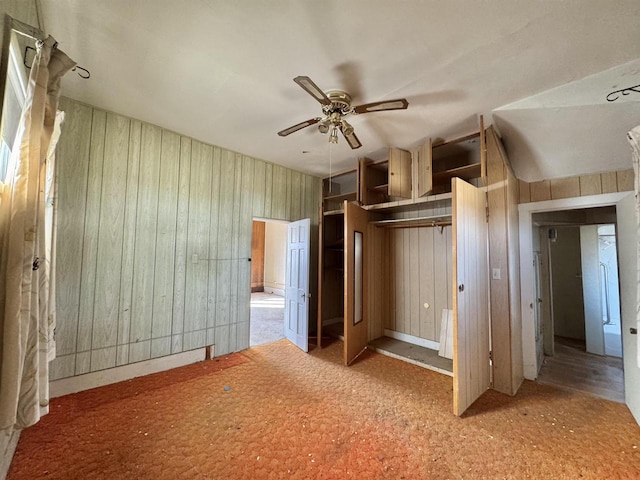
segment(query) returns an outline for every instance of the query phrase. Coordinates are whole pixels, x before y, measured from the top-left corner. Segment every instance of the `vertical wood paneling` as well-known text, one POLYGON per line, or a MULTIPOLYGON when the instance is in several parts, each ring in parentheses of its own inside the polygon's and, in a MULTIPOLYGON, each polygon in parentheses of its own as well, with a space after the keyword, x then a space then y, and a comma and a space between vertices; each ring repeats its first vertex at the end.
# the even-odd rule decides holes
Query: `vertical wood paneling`
POLYGON ((174 276, 174 293, 172 321, 172 335, 171 352, 176 353, 182 351, 182 336, 184 325, 186 279, 186 271, 189 260, 187 251, 189 208, 189 197, 191 173, 191 139, 181 136, 180 143, 180 149, 177 211, 176 224, 176 242, 174 276))
POLYGON ((304 190, 301 187, 302 175, 298 172, 291 172, 290 186, 291 192, 291 196, 290 203, 291 207, 290 220, 295 221, 301 219, 301 196, 304 190))
POLYGON ((252 229, 253 207, 253 197, 254 193, 253 189, 254 179, 254 159, 243 155, 242 164, 242 175, 240 185, 240 196, 239 237, 239 247, 238 258, 247 259, 251 258, 251 243, 252 229))
POLYGON ((253 217, 261 218, 265 218, 265 205, 266 171, 266 166, 265 162, 259 160, 255 160, 254 167, 253 199, 253 217))
POLYGON ((576 197, 580 196, 580 186, 579 177, 569 177, 571 178, 556 179, 550 180, 551 198, 555 200, 558 199, 576 197))
POLYGON ((623 192, 630 191, 634 190, 634 173, 632 169, 616 171, 617 185, 617 192, 623 192))
POLYGON ((274 218, 272 211, 273 173, 273 164, 265 164, 265 173, 264 208, 264 218, 274 218))
MULTIPOLYGON (((77 345, 77 351, 82 352, 91 350, 96 274, 97 252, 99 229, 99 220, 101 188, 101 181, 104 157, 104 145, 106 122, 106 113, 94 110, 92 124, 85 216, 84 239, 82 254, 82 278, 80 290, 79 319, 77 345)), ((86 369, 86 364, 82 366, 82 371, 86 369)))
MULTIPOLYGON (((135 246, 132 303, 132 319, 130 329, 130 342, 135 343, 150 339, 151 335, 153 309, 155 253, 157 227, 161 140, 161 129, 147 124, 143 124, 141 134, 141 146, 138 191, 138 208, 136 222, 136 242, 135 246)), ((139 361, 150 357, 150 342, 130 349, 130 356, 139 361)))
POLYGON ((542 181, 529 183, 530 191, 530 196, 531 202, 535 202, 549 200, 551 199, 551 193, 550 184, 548 180, 542 181))
MULTIPOLYGON (((175 261, 177 212, 179 181, 180 151, 180 137, 176 134, 163 130, 161 142, 159 189, 162 193, 159 197, 158 204, 158 220, 156 238, 155 269, 152 329, 152 339, 170 336, 172 329, 173 297, 173 287, 175 279, 175 261)), ((152 357, 154 346, 152 342, 152 357)), ((159 355, 159 351, 155 351, 156 355, 159 355)))
POLYGON ((216 280, 217 272, 217 262, 214 260, 218 258, 218 238, 220 219, 220 185, 223 180, 221 177, 221 161, 222 153, 219 148, 214 147, 213 151, 212 166, 212 174, 211 195, 209 249, 208 290, 207 296, 208 300, 207 309, 207 318, 206 327, 212 329, 215 327, 215 309, 217 289, 217 284, 216 280))
MULTIPOLYGON (((113 114, 107 114, 105 135, 104 158, 102 173, 102 185, 96 267, 96 293, 94 307, 92 339, 92 349, 115 346, 117 342, 119 305, 120 299, 121 274, 126 187, 127 163, 130 120, 113 114)), ((115 367, 115 349, 113 356, 101 357, 104 362, 113 357, 115 367)), ((98 369, 107 367, 102 361, 98 369)))
MULTIPOLYGON (((65 208, 58 208, 58 233, 56 271, 58 281, 56 285, 57 320, 56 335, 56 347, 58 356, 66 355, 76 351, 76 345, 79 317, 79 306, 82 272, 82 255, 84 239, 84 227, 92 117, 92 109, 61 98, 61 107, 66 113, 64 128, 67 133, 60 138, 57 153, 57 176, 66 180, 58 183, 57 202, 65 208)), ((70 368, 61 368, 64 373, 68 372, 70 368)))
POLYGON ((218 259, 229 259, 232 257, 231 250, 233 210, 233 193, 235 174, 235 161, 233 152, 223 151, 221 161, 221 172, 220 174, 221 180, 219 188, 220 192, 219 201, 219 215, 218 238, 217 246, 218 250, 218 259))
POLYGON ((410 313, 410 326, 409 331, 411 335, 420 336, 420 305, 421 301, 420 294, 420 280, 419 261, 420 257, 425 255, 420 249, 419 240, 419 232, 417 228, 411 228, 407 230, 409 240, 410 250, 412 254, 407 256, 408 263, 407 268, 409 275, 408 303, 407 308, 410 313))
POLYGON ((602 193, 612 193, 617 192, 617 183, 616 172, 607 172, 601 174, 602 193))
POLYGON ((121 276, 117 342, 118 346, 116 364, 121 365, 128 363, 129 349, 124 347, 129 344, 132 306, 132 297, 136 227, 137 201, 139 178, 139 165, 141 146, 141 130, 142 126, 139 121, 131 120, 129 134, 125 202, 125 213, 123 235, 121 276))
POLYGON ((191 179, 189 201, 188 237, 187 244, 188 258, 186 272, 185 305, 184 332, 192 332, 206 329, 207 308, 209 247, 211 181, 213 148, 196 141, 192 141, 191 179))
MULTIPOLYGON (((420 331, 418 335, 423 338, 436 338, 435 333, 434 298, 435 288, 433 264, 433 255, 421 254, 418 259, 418 263, 420 296, 419 298, 420 302, 420 331), (428 304, 428 308, 424 308, 424 303, 428 304)), ((420 252, 433 252, 433 242, 434 234, 439 234, 438 229, 434 228, 418 228, 420 252)))
POLYGON ((286 182, 286 168, 277 165, 273 165, 273 179, 271 211, 271 218, 280 219, 286 219, 286 206, 285 204, 287 199, 286 182))
POLYGON ((519 184, 519 203, 529 203, 531 200, 529 183, 521 180, 518 180, 519 184))
MULTIPOLYGON (((166 355, 215 343, 215 356, 248 347, 249 329, 251 221, 253 216, 284 219, 310 217, 317 232, 320 179, 183 137, 158 127, 88 107, 63 98, 61 106, 68 112, 58 151, 59 166, 58 303, 57 351, 65 353, 51 367, 57 379, 166 355)), ((318 271, 312 254, 311 277, 318 271)))
POLYGON ((601 174, 595 174, 593 175, 587 175, 579 177, 580 189, 580 194, 581 196, 601 194, 602 193, 601 174))

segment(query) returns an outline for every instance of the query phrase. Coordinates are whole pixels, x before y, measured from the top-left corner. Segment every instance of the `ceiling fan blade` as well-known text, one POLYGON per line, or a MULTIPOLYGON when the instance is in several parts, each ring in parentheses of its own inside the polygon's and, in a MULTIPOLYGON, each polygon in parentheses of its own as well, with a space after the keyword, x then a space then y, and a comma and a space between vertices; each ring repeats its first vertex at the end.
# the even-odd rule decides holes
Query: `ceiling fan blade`
POLYGON ((331 101, 325 94, 309 77, 305 76, 298 76, 293 79, 295 83, 296 83, 323 105, 331 105, 331 101))
POLYGON ((408 105, 408 101, 405 99, 397 99, 395 100, 389 100, 370 103, 361 105, 354 107, 353 112, 359 114, 381 111, 392 110, 407 109, 408 105))
POLYGON ((321 120, 321 117, 315 117, 317 118, 310 119, 300 123, 278 132, 278 135, 283 137, 302 129, 309 126, 313 125, 317 123, 321 120))
POLYGON ((350 133, 349 135, 345 134, 342 127, 340 127, 340 130, 352 149, 356 149, 361 147, 362 145, 358 138, 355 134, 354 132, 350 133))

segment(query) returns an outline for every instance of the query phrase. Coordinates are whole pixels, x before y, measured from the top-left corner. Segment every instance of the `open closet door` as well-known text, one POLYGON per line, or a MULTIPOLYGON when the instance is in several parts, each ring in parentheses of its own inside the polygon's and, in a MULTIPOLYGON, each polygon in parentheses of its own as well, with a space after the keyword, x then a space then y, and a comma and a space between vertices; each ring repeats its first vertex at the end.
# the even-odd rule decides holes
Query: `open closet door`
POLYGON ((459 416, 481 395, 490 387, 490 366, 489 353, 490 349, 488 277, 488 236, 486 212, 486 195, 484 190, 476 188, 458 178, 454 178, 452 187, 453 197, 453 247, 452 251, 453 269, 454 342, 453 363, 454 380, 453 396, 454 414, 459 416))
POLYGON ((624 376, 625 400, 627 405, 637 422, 640 423, 640 373, 638 353, 638 341, 637 334, 632 334, 632 329, 637 329, 638 325, 637 315, 638 263, 638 241, 635 200, 634 193, 628 195, 616 205, 617 223, 617 237, 621 314, 621 326, 623 346, 624 376))
POLYGON ((367 280, 365 254, 367 247, 367 240, 368 212, 354 203, 345 202, 344 264, 345 268, 344 277, 344 363, 349 366, 366 347, 368 343, 368 318, 366 294, 367 290, 367 280))
POLYGON ((285 283, 285 322, 284 329, 286 338, 305 352, 308 352, 309 295, 309 271, 310 249, 310 218, 288 223, 286 268, 285 283))

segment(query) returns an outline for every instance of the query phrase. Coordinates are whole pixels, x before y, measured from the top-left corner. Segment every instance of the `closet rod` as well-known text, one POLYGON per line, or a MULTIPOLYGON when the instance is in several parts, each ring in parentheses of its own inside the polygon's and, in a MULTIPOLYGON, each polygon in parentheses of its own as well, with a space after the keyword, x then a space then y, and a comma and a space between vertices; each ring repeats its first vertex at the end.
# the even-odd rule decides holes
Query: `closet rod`
POLYGON ((391 228, 432 227, 440 226, 440 227, 452 225, 452 220, 451 215, 445 215, 441 216, 418 217, 403 219, 396 219, 375 221, 369 222, 378 227, 391 228))

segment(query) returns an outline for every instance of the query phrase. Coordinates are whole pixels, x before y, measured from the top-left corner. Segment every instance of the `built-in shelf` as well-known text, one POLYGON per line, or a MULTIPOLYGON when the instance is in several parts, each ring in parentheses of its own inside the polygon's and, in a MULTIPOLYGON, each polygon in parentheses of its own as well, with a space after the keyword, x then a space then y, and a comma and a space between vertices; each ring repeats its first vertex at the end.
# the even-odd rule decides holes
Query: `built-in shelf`
POLYGON ((436 216, 426 216, 402 219, 392 219, 375 221, 369 222, 377 227, 394 228, 423 227, 443 226, 451 225, 452 221, 452 215, 438 215, 436 216))
POLYGON ((342 209, 338 209, 336 210, 327 211, 323 212, 324 217, 325 216, 342 215, 344 215, 344 210, 342 209))
POLYGON ((466 180, 481 177, 481 163, 475 163, 473 164, 464 166, 443 171, 435 172, 433 174, 433 179, 434 183, 443 183, 450 182, 451 178, 457 177, 466 180))
POLYGON ((335 201, 350 200, 354 200, 357 198, 357 194, 354 190, 354 192, 350 192, 341 194, 326 196, 324 198, 325 201, 335 201))
POLYGON ((385 192, 385 194, 388 190, 388 184, 384 183, 386 184, 377 185, 373 187, 370 187, 369 190, 379 192, 385 192))
POLYGON ((388 202, 363 206, 362 208, 372 211, 399 209, 414 206, 417 208, 421 208, 430 203, 437 203, 445 201, 450 201, 452 198, 452 194, 449 192, 441 194, 432 195, 415 199, 408 199, 388 202))
POLYGON ((338 240, 333 242, 327 243, 325 243, 324 248, 330 250, 334 250, 343 251, 344 249, 344 239, 340 239, 338 240))

